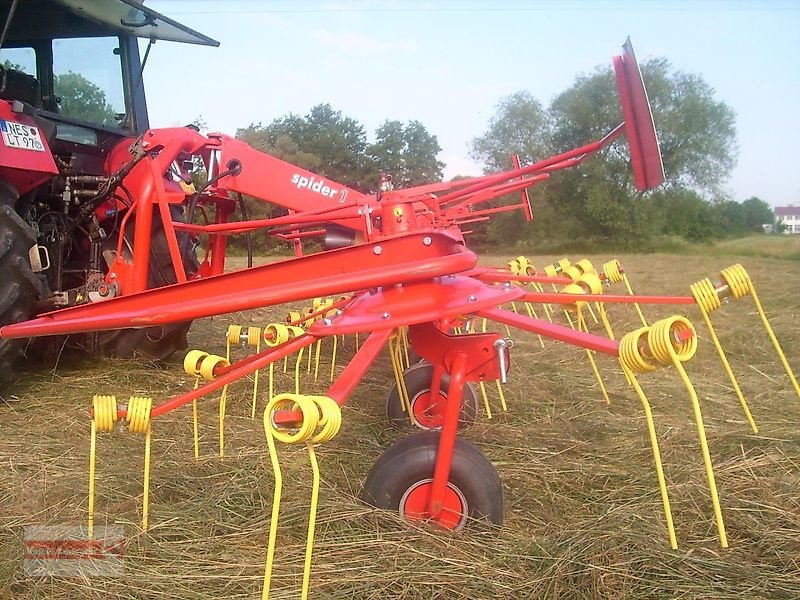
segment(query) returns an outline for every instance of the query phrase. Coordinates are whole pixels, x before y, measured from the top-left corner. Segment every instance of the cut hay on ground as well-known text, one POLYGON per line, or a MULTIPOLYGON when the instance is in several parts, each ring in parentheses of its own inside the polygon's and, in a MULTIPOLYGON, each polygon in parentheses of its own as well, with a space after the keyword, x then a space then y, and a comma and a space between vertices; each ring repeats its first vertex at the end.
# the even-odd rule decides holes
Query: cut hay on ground
MULTIPOLYGON (((405 434, 386 426, 383 402, 392 377, 387 357, 378 362, 347 404, 340 436, 318 450, 323 477, 311 591, 311 598, 419 599, 496 598, 798 598, 800 589, 800 406, 758 320, 750 298, 727 305, 712 316, 761 430, 752 435, 695 309, 686 312, 701 334, 699 355, 686 365, 700 396, 731 548, 719 548, 690 402, 676 374, 668 369, 640 378, 653 406, 681 548, 670 551, 642 410, 613 360, 597 357, 613 403, 605 406, 582 351, 549 341, 542 350, 533 335, 515 335, 506 415, 492 395, 495 416, 462 432, 496 464, 505 488, 506 521, 501 530, 450 534, 401 523, 396 516, 370 509, 356 500, 367 472, 382 450, 405 434)), ((54 598, 219 599, 260 597, 273 481, 260 419, 250 420, 249 383, 233 386, 228 403, 226 458, 217 458, 217 396, 201 402, 201 460, 193 461, 189 407, 155 420, 149 532, 140 532, 142 439, 123 433, 99 436, 97 523, 124 524, 128 537, 123 580, 25 579, 21 570, 23 526, 84 523, 86 517, 89 409, 92 394, 151 395, 157 402, 193 386, 177 359, 165 368, 138 361, 63 361, 55 371, 23 372, 12 402, 0 405, 0 598, 54 598)), ((299 598, 305 538, 310 476, 303 449, 280 448, 286 479, 272 598, 299 598)), ((744 259, 795 372, 800 369, 800 262, 754 258, 744 259)), ((621 256, 637 292, 687 295, 690 284, 738 261, 729 257, 621 256)), ((189 337, 192 347, 224 354, 224 331, 229 322, 260 325, 284 317, 286 307, 196 322, 189 337)), ((637 327, 631 307, 615 307, 609 310, 617 333, 637 327)), ((668 308, 645 308, 650 319, 673 314, 668 308)), ((557 257, 531 257, 538 268, 557 257)), ((590 257, 597 266, 612 257, 590 257)))

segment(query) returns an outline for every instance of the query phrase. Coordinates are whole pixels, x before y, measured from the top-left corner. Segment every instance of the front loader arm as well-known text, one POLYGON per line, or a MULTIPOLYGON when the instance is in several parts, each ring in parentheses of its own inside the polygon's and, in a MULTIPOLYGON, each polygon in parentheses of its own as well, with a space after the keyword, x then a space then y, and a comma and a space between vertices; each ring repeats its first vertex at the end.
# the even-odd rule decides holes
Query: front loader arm
MULTIPOLYGON (((354 189, 255 149, 244 142, 218 133, 210 137, 219 140, 219 168, 225 168, 233 161, 237 161, 241 166, 241 171, 220 181, 219 187, 223 189, 251 196, 299 213, 343 206, 350 204, 367 205, 373 198, 354 189)), ((339 223, 354 228, 362 228, 363 224, 359 219, 354 219, 339 223)))

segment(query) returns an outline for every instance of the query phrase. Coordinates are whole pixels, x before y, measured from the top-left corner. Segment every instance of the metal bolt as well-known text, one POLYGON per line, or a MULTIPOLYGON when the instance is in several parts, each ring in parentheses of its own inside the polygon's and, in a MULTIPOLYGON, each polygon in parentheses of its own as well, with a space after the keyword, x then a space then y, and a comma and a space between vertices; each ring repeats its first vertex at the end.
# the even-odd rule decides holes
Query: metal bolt
POLYGON ((382 314, 382 319, 389 319, 390 317, 390 313, 386 312, 385 312, 383 313, 382 314))
POLYGON ((473 295, 470 295, 468 298, 468 302, 475 302, 477 301, 477 297, 473 295))
POLYGON ((376 255, 380 255, 382 252, 382 247, 380 246, 375 246, 373 250, 374 254, 376 255))
POLYGON ((115 279, 117 277, 115 272, 114 274, 113 271, 110 275, 111 280, 112 279, 115 279))
POLYGON ((425 236, 423 239, 423 244, 426 246, 430 246, 432 242, 432 238, 428 236, 425 236))
POLYGON ((511 287, 511 283, 509 282, 507 282, 503 284, 504 289, 510 289, 511 287))
POLYGON ((506 339, 499 339, 494 342, 493 346, 498 356, 500 375, 500 380, 502 384, 507 384, 507 368, 505 352, 507 345, 506 339))
POLYGON ((332 321, 330 318, 323 318, 322 320, 322 324, 325 326, 331 326, 333 322, 332 321))

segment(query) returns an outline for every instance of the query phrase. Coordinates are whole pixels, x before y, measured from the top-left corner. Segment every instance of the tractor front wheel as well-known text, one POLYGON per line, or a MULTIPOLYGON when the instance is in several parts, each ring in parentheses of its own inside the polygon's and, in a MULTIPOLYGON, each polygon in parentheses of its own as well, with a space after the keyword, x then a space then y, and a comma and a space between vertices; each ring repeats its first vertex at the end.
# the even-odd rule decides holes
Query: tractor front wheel
POLYGON ((444 496, 443 509, 438 516, 431 515, 428 509, 432 485, 432 480, 440 436, 439 432, 421 432, 399 441, 385 451, 376 462, 365 481, 361 499, 374 507, 395 511, 405 520, 429 522, 449 530, 460 530, 469 524, 481 521, 500 526, 503 520, 503 494, 502 485, 496 470, 484 455, 473 444, 457 438, 454 449, 448 485, 444 496))
MULTIPOLYGON (((431 385, 433 377, 433 365, 424 361, 413 365, 402 373, 411 406, 411 419, 404 409, 396 384, 392 385, 387 396, 386 411, 389 422, 396 427, 407 428, 413 426, 425 430, 436 430, 441 428, 444 418, 445 407, 447 402, 450 379, 447 373, 443 375, 439 392, 435 397, 431 393, 431 385)), ((467 382, 464 387, 459 426, 471 425, 475 422, 478 408, 478 400, 475 388, 472 383, 467 382)))

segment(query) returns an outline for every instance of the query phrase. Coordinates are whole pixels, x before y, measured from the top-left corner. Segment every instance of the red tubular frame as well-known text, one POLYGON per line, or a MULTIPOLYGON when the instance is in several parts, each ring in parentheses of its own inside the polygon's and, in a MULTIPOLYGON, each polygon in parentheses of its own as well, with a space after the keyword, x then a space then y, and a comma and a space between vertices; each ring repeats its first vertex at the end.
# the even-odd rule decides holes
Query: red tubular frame
POLYGON ((524 295, 523 300, 530 302, 560 304, 573 304, 579 301, 613 303, 630 303, 676 305, 692 305, 697 303, 693 297, 685 296, 664 296, 584 294, 555 293, 539 292, 531 292, 524 295))
POLYGON ((392 332, 391 328, 372 332, 361 346, 358 351, 326 393, 341 406, 351 394, 386 344, 392 332))
POLYGON ((486 309, 478 312, 479 316, 529 332, 543 335, 549 338, 561 341, 616 357, 619 353, 619 342, 592 334, 586 333, 553 323, 542 321, 501 309, 486 309))
MULTIPOLYGON (((314 343, 317 339, 309 335, 303 335, 289 341, 278 347, 266 350, 219 370, 219 376, 194 390, 172 398, 154 407, 151 411, 151 417, 155 418, 176 409, 217 390, 277 361, 314 343)), ((125 414, 122 410, 119 415, 124 418, 125 414)))
MULTIPOLYGON (((449 478, 456 438, 465 382, 465 373, 467 361, 467 356, 462 352, 458 352, 453 356, 450 374, 450 382, 443 423, 438 446, 431 487, 431 493, 429 505, 429 512, 433 518, 438 518, 442 512, 444 498, 449 478)), ((434 382, 440 381, 442 375, 434 372, 434 382)), ((432 388, 431 395, 438 395, 438 390, 434 392, 432 388)))
POLYGON ((429 279, 474 268, 477 258, 474 254, 444 234, 431 231, 426 234, 416 233, 384 241, 380 244, 368 244, 312 255, 156 289, 99 303, 83 305, 52 312, 32 320, 2 327, 0 333, 5 338, 31 337, 167 324, 306 299, 313 294, 324 296, 429 279), (314 275, 313 288, 309 285, 309 273, 314 275))

